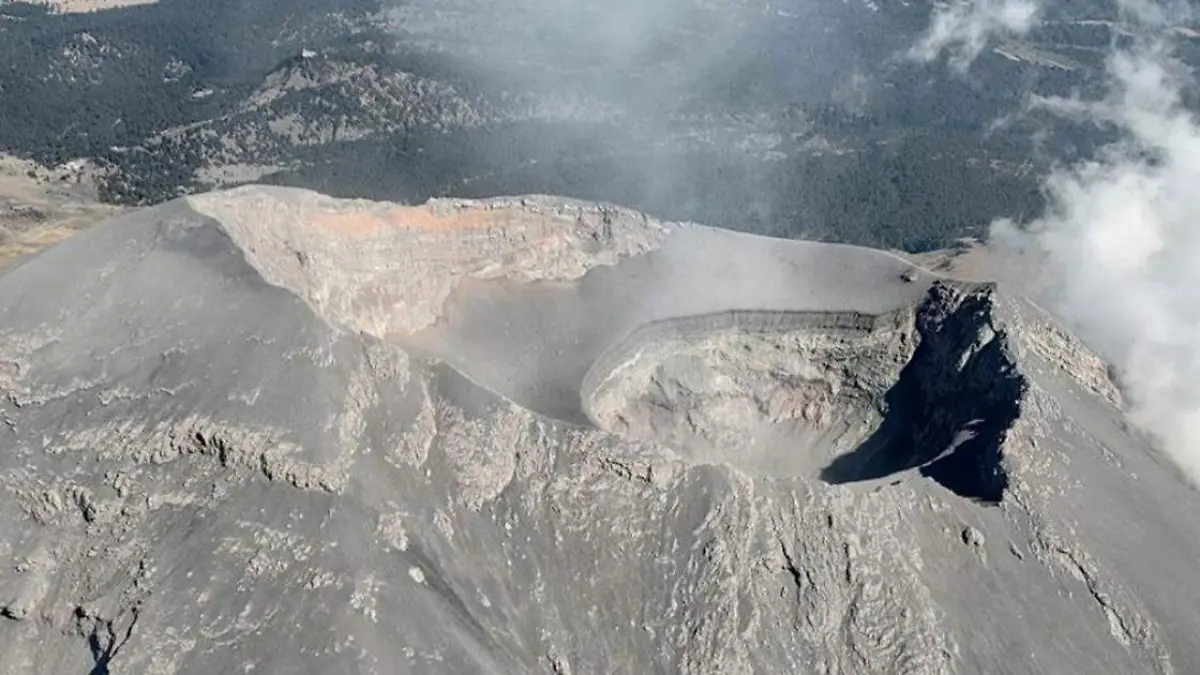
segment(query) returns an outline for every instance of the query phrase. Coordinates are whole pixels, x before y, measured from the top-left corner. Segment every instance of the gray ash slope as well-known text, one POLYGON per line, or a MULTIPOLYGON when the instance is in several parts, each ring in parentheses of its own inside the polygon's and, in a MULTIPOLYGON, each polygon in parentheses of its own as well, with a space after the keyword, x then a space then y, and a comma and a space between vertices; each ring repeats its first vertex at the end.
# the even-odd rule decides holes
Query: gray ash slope
POLYGON ((244 670, 318 672, 672 673, 785 672, 864 673, 1187 673, 1200 671, 1194 575, 1200 552, 1196 491, 1121 422, 1120 399, 1101 361, 1030 303, 985 286, 938 279, 880 251, 761 238, 651 220, 622 209, 541 197, 407 207, 339 201, 296 190, 248 188, 179 201, 127 215, 29 259, 0 276, 0 480, 8 497, 0 503, 0 672, 202 673, 244 670))

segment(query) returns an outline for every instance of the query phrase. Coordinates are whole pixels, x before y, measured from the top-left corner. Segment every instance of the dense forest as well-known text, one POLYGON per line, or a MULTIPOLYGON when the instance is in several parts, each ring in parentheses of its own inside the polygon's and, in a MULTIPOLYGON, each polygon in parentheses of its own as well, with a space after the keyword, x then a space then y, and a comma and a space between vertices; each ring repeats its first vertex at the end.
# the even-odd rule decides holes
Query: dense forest
MULTIPOLYGON (((671 74, 667 87, 643 76, 656 59, 685 59, 695 44, 660 44, 623 79, 602 68, 551 71, 456 53, 457 46, 441 47, 393 17, 423 0, 206 0, 165 0, 152 4, 86 14, 54 15, 34 5, 0 3, 0 150, 52 164, 88 157, 107 167, 101 196, 115 203, 150 204, 211 187, 205 171, 226 166, 267 167, 246 179, 300 186, 340 195, 418 202, 432 196, 477 196, 538 192, 617 202, 670 219, 686 219, 766 233, 920 250, 981 232, 993 218, 1033 213, 1040 207, 1039 176, 1052 161, 1090 152, 1103 137, 1092 130, 1026 118, 998 127, 994 122, 1032 92, 1070 92, 1096 86, 1086 46, 1105 37, 1093 27, 1049 36, 1078 47, 1076 70, 1037 67, 1003 58, 985 59, 969 76, 953 76, 894 58, 896 51, 914 39, 928 17, 928 6, 903 2, 879 11, 865 3, 809 4, 820 18, 800 40, 789 26, 769 21, 748 30, 698 67, 671 74), (854 32, 854 44, 831 36, 829 25, 854 32), (565 114, 554 107, 562 100, 587 102, 565 114), (795 64, 827 57, 821 68, 797 69, 795 64), (861 77, 870 90, 847 88, 861 77)), ((551 60, 531 45, 534 62, 551 60)))
POLYGON ((10 4, 0 7, 0 56, 5 67, 0 69, 0 146, 17 149, 44 162, 103 155, 109 148, 135 145, 160 130, 226 114, 278 64, 311 45, 336 44, 353 38, 346 26, 378 9, 378 2, 351 0, 209 0, 199 3, 182 0, 164 0, 158 3, 84 14, 51 15, 34 5, 10 4), (195 94, 208 90, 221 91, 219 96, 199 97, 195 94))

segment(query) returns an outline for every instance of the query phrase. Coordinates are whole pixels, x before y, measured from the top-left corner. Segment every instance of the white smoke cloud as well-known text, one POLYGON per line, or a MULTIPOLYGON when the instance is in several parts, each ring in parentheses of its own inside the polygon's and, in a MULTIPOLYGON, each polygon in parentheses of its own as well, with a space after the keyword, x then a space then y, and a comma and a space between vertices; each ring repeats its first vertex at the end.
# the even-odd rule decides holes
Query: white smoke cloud
MULTIPOLYGON (((1055 299, 1057 311, 1118 368, 1134 422, 1150 432, 1198 485, 1200 481, 1200 120, 1184 106, 1182 94, 1196 84, 1192 71, 1172 53, 1174 28, 1192 18, 1190 6, 1139 0, 1118 0, 1122 25, 1113 27, 1131 38, 1130 46, 1114 50, 1107 59, 1108 95, 1099 101, 1055 98, 1034 100, 1034 106, 1079 121, 1119 131, 1119 140, 1102 149, 1093 159, 1056 169, 1043 181, 1048 207, 1040 217, 1021 225, 1005 219, 992 225, 992 239, 1035 251, 1050 266, 1059 286, 1055 299)), ((936 11, 929 30, 912 54, 929 62, 948 52, 951 66, 964 71, 995 37, 1029 32, 1042 11, 1029 0, 975 0, 936 11)))
POLYGON ((920 42, 910 50, 910 57, 927 62, 937 60, 943 53, 947 54, 949 64, 956 70, 965 71, 995 37, 1018 36, 1026 34, 1035 24, 1041 9, 1036 0, 958 0, 951 4, 944 5, 935 10, 930 27, 920 42))
POLYGON ((1095 159, 1054 171, 1044 183, 1050 207, 1041 217, 1021 227, 1004 220, 993 225, 993 236, 1036 248, 1048 258, 1062 284, 1057 308, 1076 330, 1101 350, 1120 371, 1135 422, 1152 433, 1196 482, 1200 484, 1200 122, 1181 104, 1181 92, 1191 84, 1191 73, 1161 41, 1112 54, 1108 62, 1111 93, 1102 101, 1053 100, 1042 102, 1046 107, 1119 129, 1121 140, 1103 149, 1095 159))
MULTIPOLYGON (((1138 0, 1119 0, 1121 25, 1113 27, 1132 39, 1107 57, 1108 94, 1100 101, 1054 98, 1033 100, 1034 107, 1119 132, 1119 138, 1088 161, 1056 168, 1043 182, 1048 205, 1042 216, 1021 225, 1005 219, 992 224, 992 238, 1033 250, 1052 267, 1052 276, 1061 283, 1055 298, 1057 312, 1114 364, 1121 375, 1133 421, 1154 435, 1165 449, 1200 486, 1200 121, 1183 103, 1183 93, 1196 84, 1191 70, 1172 53, 1173 28, 1191 16, 1188 7, 1138 0)), ((947 51, 955 68, 966 69, 996 35, 1026 33, 1040 12, 1024 0, 981 0, 939 11, 914 55, 932 61, 947 51)))

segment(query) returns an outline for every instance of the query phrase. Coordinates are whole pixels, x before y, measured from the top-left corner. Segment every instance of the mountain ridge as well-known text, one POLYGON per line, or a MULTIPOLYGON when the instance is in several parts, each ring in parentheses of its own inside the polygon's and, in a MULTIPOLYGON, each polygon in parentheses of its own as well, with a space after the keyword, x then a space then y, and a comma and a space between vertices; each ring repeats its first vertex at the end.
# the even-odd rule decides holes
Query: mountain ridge
MULTIPOLYGON (((302 251, 314 206, 377 217, 390 205, 337 201, 278 188, 247 188, 141 210, 89 230, 0 274, 0 438, 12 451, 0 458, 0 482, 13 498, 0 505, 12 567, 0 569, 0 671, 214 672, 249 667, 315 672, 719 672, 787 669, 870 673, 1189 672, 1199 663, 1189 571, 1197 555, 1194 489, 1122 421, 1101 360, 1033 304, 990 286, 944 280, 889 254, 659 223, 630 211, 614 212, 622 236, 604 237, 606 207, 539 197, 434 204, 445 217, 499 211, 522 228, 438 228, 408 255, 440 261, 455 290, 401 274, 371 283, 408 285, 417 319, 400 332, 345 320, 375 302, 326 305, 320 273, 294 289, 267 279, 267 263, 302 251), (628 425, 548 414, 586 401, 579 388, 596 356, 654 317, 690 317, 689 330, 638 338, 605 371, 651 374, 610 381, 606 396, 628 425), (826 329, 824 324, 707 319, 702 309, 759 308, 893 310, 874 335, 826 329), (563 275, 523 276, 527 258, 504 256, 500 271, 477 267, 476 254, 504 244, 506 232, 548 261, 576 259, 563 275), (195 202, 206 200, 243 213, 245 227, 199 213, 195 202), (292 232, 291 248, 236 232, 253 224, 261 234, 292 232), (755 442, 741 429, 782 430, 787 443, 755 442), (645 247, 613 250, 639 231, 645 247)), ((344 228, 339 236, 400 236, 344 228)))

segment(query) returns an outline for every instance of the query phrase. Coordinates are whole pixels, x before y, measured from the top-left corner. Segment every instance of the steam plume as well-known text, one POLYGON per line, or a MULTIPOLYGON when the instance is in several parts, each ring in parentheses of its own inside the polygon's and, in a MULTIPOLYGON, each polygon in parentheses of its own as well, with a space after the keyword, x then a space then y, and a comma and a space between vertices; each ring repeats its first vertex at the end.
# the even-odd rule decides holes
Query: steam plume
MULTIPOLYGON (((1093 159, 1053 170, 1043 183, 1048 205, 1043 215, 1023 225, 1004 219, 992 225, 992 239, 1034 249, 1045 257, 1062 283, 1056 310, 1113 363, 1121 374, 1134 421, 1152 434, 1198 485, 1200 481, 1200 121, 1184 106, 1184 93, 1195 84, 1191 70, 1173 54, 1174 27, 1188 16, 1178 8, 1134 0, 1121 0, 1122 31, 1133 37, 1128 46, 1113 49, 1106 62, 1108 93, 1102 100, 1042 99, 1033 104, 1079 121, 1119 131, 1119 140, 1103 148, 1093 159)), ((978 54, 979 27, 992 19, 984 18, 950 21, 936 18, 924 45, 970 44, 969 53, 978 54)))
POLYGON ((1033 27, 1040 12, 1040 6, 1033 0, 968 0, 939 8, 934 14, 931 24, 925 36, 910 52, 910 56, 923 61, 934 61, 946 52, 951 66, 957 70, 965 70, 983 51, 992 37, 1008 35, 1024 35, 1033 27))

